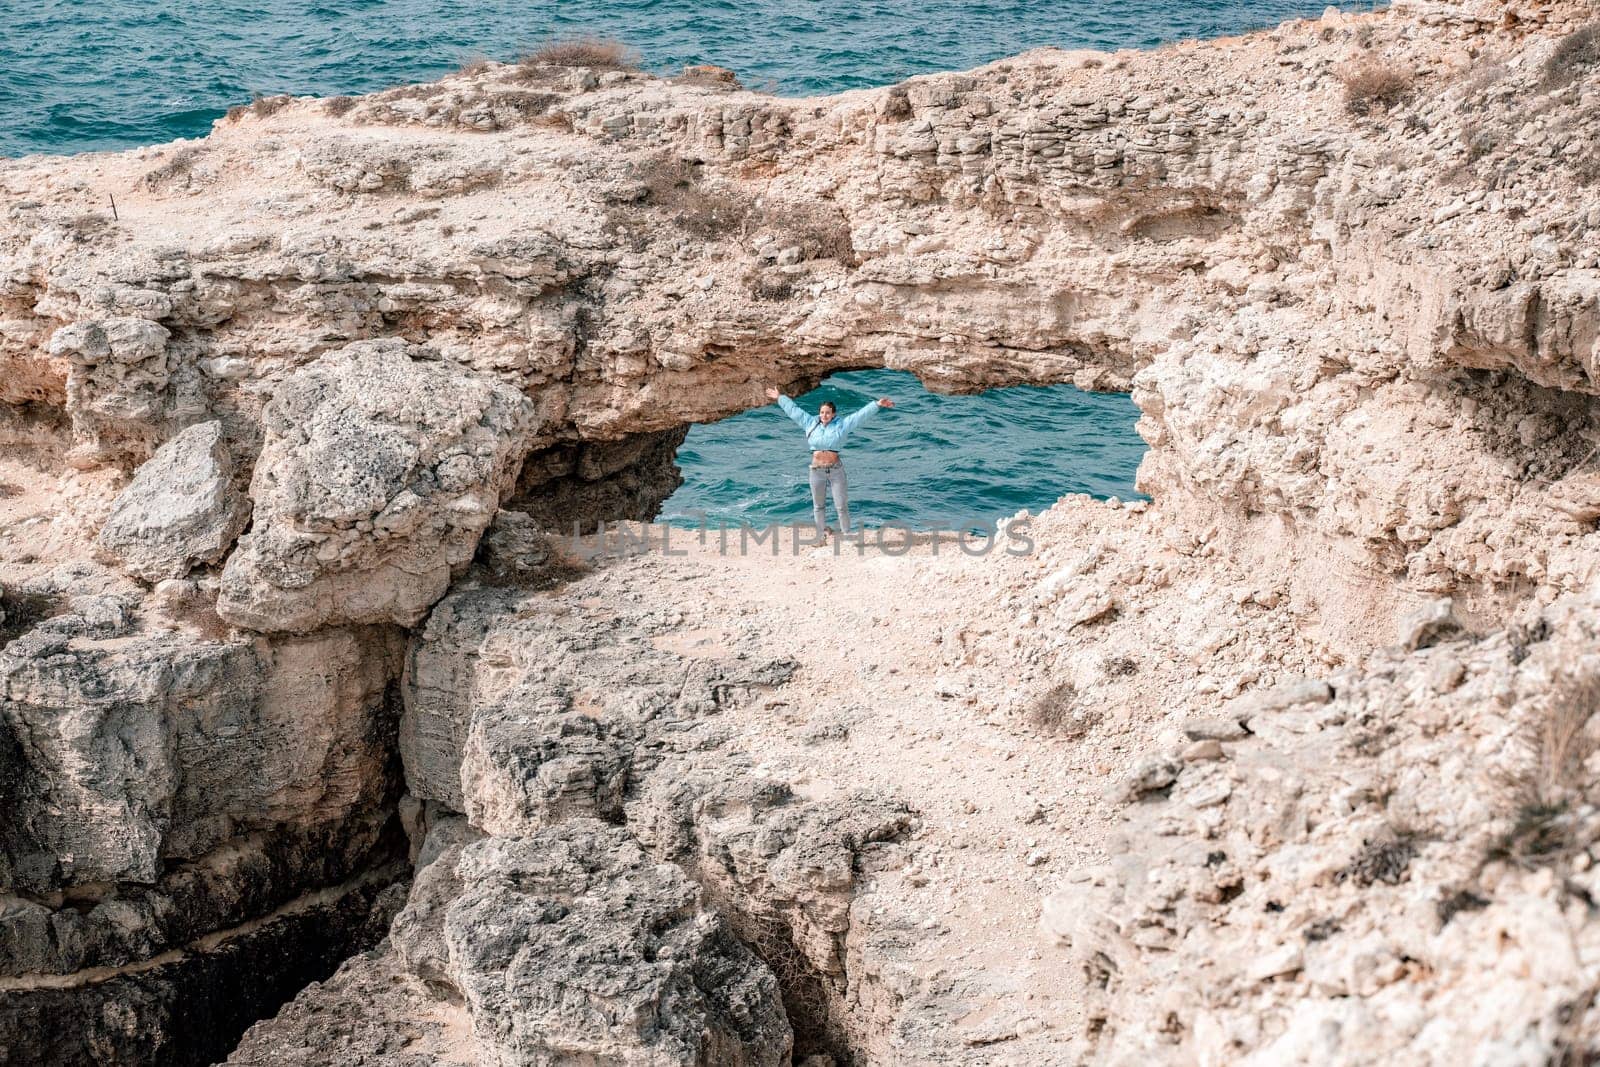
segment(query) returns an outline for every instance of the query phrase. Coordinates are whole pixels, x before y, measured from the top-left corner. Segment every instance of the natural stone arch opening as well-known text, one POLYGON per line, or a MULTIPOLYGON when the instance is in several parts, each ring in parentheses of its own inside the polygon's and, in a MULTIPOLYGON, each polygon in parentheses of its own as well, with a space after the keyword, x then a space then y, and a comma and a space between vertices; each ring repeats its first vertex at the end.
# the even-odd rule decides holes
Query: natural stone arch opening
MULTIPOLYGON (((1135 495, 1134 472, 1147 447, 1133 430, 1138 411, 1125 394, 1083 392, 1070 385, 1006 386, 959 395, 934 392, 906 371, 879 369, 833 373, 795 399, 809 412, 825 401, 835 402, 841 416, 882 395, 894 399, 896 407, 865 424, 848 446, 852 517, 859 525, 903 524, 917 530, 946 528, 975 519, 990 520, 1026 510, 1038 512, 1069 492, 1128 498, 1135 495)), ((806 447, 795 426, 773 405, 690 428, 677 455, 684 483, 663 503, 664 521, 760 524, 806 522, 812 511, 805 473, 806 447)))
MULTIPOLYGON (((843 415, 880 395, 894 398, 897 408, 866 425, 852 443, 852 514, 871 526, 889 523, 924 531, 974 519, 990 520, 1025 510, 1037 513, 1068 493, 1127 499, 1137 495, 1134 474, 1148 447, 1134 429, 1140 413, 1126 393, 1084 390, 1065 382, 1003 383, 984 389, 933 389, 909 371, 873 366, 806 375, 783 389, 809 411, 831 399, 843 415), (998 466, 979 459, 978 443, 984 454, 1001 457, 998 466)), ((567 533, 591 534, 602 521, 781 524, 808 521, 811 504, 805 477, 805 448, 793 424, 773 405, 759 403, 722 418, 629 435, 616 440, 580 440, 535 450, 524 462, 506 508, 526 513, 538 526, 567 533)))

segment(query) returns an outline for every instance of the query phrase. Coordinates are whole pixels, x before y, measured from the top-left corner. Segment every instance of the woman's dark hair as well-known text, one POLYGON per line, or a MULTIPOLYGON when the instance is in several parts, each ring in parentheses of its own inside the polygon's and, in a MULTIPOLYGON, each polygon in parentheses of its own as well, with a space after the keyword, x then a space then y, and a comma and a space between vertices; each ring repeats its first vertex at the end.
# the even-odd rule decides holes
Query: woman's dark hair
POLYGON ((822 407, 828 409, 836 414, 837 410, 836 405, 831 401, 824 401, 819 407, 819 413, 822 407))

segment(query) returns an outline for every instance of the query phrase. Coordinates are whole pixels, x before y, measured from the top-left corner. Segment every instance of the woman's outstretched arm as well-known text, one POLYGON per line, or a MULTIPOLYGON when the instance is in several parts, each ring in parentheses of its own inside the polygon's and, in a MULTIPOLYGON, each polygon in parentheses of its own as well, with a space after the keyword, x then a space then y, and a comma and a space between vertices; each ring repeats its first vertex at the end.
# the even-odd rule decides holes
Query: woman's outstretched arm
POLYGON ((769 399, 775 399, 781 409, 804 431, 809 432, 818 420, 815 416, 808 414, 790 399, 775 389, 770 388, 765 392, 769 399))
POLYGON ((840 420, 840 426, 843 432, 849 433, 858 427, 860 423, 873 415, 881 408, 893 408, 893 402, 887 398, 882 398, 871 402, 840 420))

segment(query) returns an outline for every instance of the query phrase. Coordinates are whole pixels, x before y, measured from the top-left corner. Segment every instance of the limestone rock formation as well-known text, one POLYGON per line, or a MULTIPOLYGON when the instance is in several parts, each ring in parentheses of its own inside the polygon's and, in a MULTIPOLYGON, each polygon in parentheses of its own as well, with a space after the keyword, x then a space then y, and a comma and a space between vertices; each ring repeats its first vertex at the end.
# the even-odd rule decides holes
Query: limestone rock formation
MULTIPOLYGON (((907 835, 914 821, 905 806, 879 795, 815 804, 774 783, 751 786, 749 759, 722 750, 728 736, 719 716, 788 679, 794 665, 741 651, 704 660, 665 643, 682 614, 571 608, 577 593, 558 602, 525 587, 484 584, 482 572, 438 604, 409 654, 401 751, 423 816, 416 883, 392 931, 394 958, 380 965, 387 972, 452 991, 437 1010, 463 1010, 477 1033, 479 1062, 544 1062, 591 1055, 607 1062, 777 1062, 786 1057, 793 1026, 809 1052, 849 1047, 847 945, 863 854, 907 835), (686 892, 708 911, 695 921, 714 963, 693 963, 697 950, 672 951, 701 976, 720 974, 703 992, 718 1002, 703 1009, 736 1021, 710 1024, 711 1044, 650 1036, 658 1027, 677 1034, 685 1008, 650 982, 637 987, 650 1006, 571 1015, 574 998, 526 982, 568 983, 588 933, 525 928, 522 913, 550 914, 537 922, 590 923, 588 908, 615 915, 639 901, 641 878, 675 900, 686 892), (555 912, 524 899, 546 882, 595 901, 555 912), (774 1036, 769 1017, 781 1021, 782 1050, 774 1036), (529 974, 512 982, 510 969, 527 965, 529 974)), ((286 1017, 290 1021, 339 1011, 316 990, 286 1017)), ((633 991, 637 984, 613 974, 607 982, 633 991)), ((499 531, 520 529, 519 520, 496 520, 499 531)))
POLYGON ((146 317, 115 317, 72 322, 55 331, 49 341, 49 355, 71 367, 64 375, 67 403, 72 416, 75 440, 74 459, 86 465, 122 454, 143 455, 151 449, 171 415, 172 368, 166 350, 171 331, 146 317))
MULTIPOLYGON (((935 1061, 1455 1062, 1467 1054, 1540 1063, 1593 1044, 1595 862, 1591 674, 1600 565, 1600 214, 1594 203, 1600 100, 1591 6, 1402 0, 1384 11, 1295 21, 1265 33, 1136 53, 1034 51, 972 71, 810 100, 775 99, 721 78, 498 62, 350 101, 281 100, 234 114, 198 143, 0 167, 0 798, 0 1051, 33 1055, 38 1032, 66 1034, 55 1061, 198 1062, 389 927, 408 823, 422 873, 388 945, 305 993, 240 1047, 238 1062, 263 1062, 276 1041, 334 1059, 497 1061, 584 1056, 653 1062, 779 1062, 788 1054, 935 1061), (679 479, 672 457, 687 429, 845 369, 904 368, 946 393, 1028 382, 1130 390, 1149 446, 1133 506, 1067 498, 1050 510, 1036 558, 998 561, 900 656, 937 658, 938 743, 1011 768, 1039 794, 1021 837, 976 801, 922 821, 853 765, 771 776, 768 738, 819 649, 783 644, 780 601, 752 601, 688 645, 686 607, 553 549, 550 532, 651 515, 679 479), (1046 909, 1047 944, 965 940, 950 966, 904 962, 995 875, 1046 909), (1034 749, 958 745, 1004 721, 1034 749), (1093 786, 1098 800, 1050 823, 1045 807, 1093 786), (229 485, 247 481, 252 526, 240 536, 229 485), (953 868, 971 875, 937 902, 920 892, 953 868), (84 562, 103 549, 156 589, 84 562), (1086 1004, 1090 1025, 1047 1011, 1052 995, 1086 1004), (993 1016, 1018 991, 1040 995, 1024 1018, 993 1016), (1114 809, 1127 824, 1098 838, 1082 827, 1114 809), (400 991, 371 1015, 341 1000, 400 991), (997 873, 959 857, 993 845, 997 873), (208 1021, 181 1034, 179 1002, 208 1021)), ((920 695, 876 671, 889 620, 858 630, 869 696, 805 725, 817 756, 920 695)), ((626 565, 670 591, 698 576, 693 562, 626 565)), ((954 804, 941 762, 909 785, 954 804)))
POLYGON ((217 611, 228 622, 260 630, 306 631, 340 623, 416 623, 467 563, 511 482, 532 430, 531 403, 505 385, 473 376, 415 346, 393 341, 355 343, 288 377, 263 411, 264 443, 249 490, 255 507, 255 521, 224 569, 217 611))
POLYGON ((522 815, 540 820, 540 808, 582 810, 606 819, 619 815, 623 769, 636 760, 650 766, 666 747, 695 743, 689 727, 733 703, 788 680, 796 665, 783 659, 688 659, 655 643, 682 619, 682 611, 634 613, 596 606, 550 615, 541 594, 516 587, 486 586, 468 580, 436 607, 408 650, 400 740, 409 790, 414 796, 506 826, 522 815))
POLYGON ((846 971, 852 908, 862 884, 858 876, 863 854, 874 844, 899 840, 911 831, 915 820, 906 806, 892 797, 866 791, 826 803, 805 803, 781 783, 763 782, 715 760, 663 766, 651 779, 630 813, 630 825, 653 854, 675 862, 694 875, 731 914, 735 929, 771 963, 783 985, 786 1002, 809 1047, 839 1051, 867 1046, 867 1036, 846 1007, 853 991, 846 971))
POLYGON ((580 1061, 625 1063, 771 1065, 787 1063, 792 1039, 774 977, 717 915, 700 905, 701 891, 677 866, 652 861, 624 832, 581 817, 563 822, 524 838, 488 838, 441 857, 435 864, 454 862, 457 897, 433 911, 441 925, 448 979, 461 992, 487 1062, 528 1065, 580 1061))
POLYGON ((249 519, 249 503, 233 485, 233 462, 219 422, 214 421, 189 427, 168 440, 138 470, 127 488, 118 496, 97 540, 129 573, 150 582, 184 577, 195 565, 219 561, 227 552, 249 519))
POLYGON ((333 631, 265 648, 250 641, 206 641, 175 634, 136 634, 131 627, 80 614, 56 616, 0 651, 0 682, 5 726, 26 758, 4 831, 4 851, 13 886, 37 892, 93 883, 154 883, 168 862, 195 859, 244 833, 300 822, 338 821, 358 807, 378 801, 384 779, 386 691, 396 645, 383 635, 333 631))
POLYGON ((1418 651, 1397 646, 1377 656, 1367 671, 1339 671, 1318 697, 1271 704, 1250 719, 1250 734, 1225 741, 1218 759, 1183 762, 1167 797, 1136 802, 1128 811, 1127 846, 1111 864, 1073 871, 1044 903, 1042 923, 1091 973, 1089 1013, 1102 1029, 1101 1057, 1309 1063, 1510 1061, 1550 1045, 1587 993, 1595 932, 1586 912, 1594 870, 1587 859, 1600 834, 1590 769, 1600 691, 1600 627, 1591 597, 1558 601, 1530 628, 1454 637, 1418 651))
POLYGON ((392 686, 400 650, 392 630, 330 630, 273 644, 155 627, 138 620, 142 592, 134 584, 100 568, 63 567, 7 591, 30 608, 19 635, 0 646, 0 794, 8 814, 0 828, 0 1047, 39 1054, 27 1062, 71 1064, 97 1057, 139 1062, 207 1063, 228 1051, 215 1043, 278 1004, 349 952, 381 937, 393 908, 372 919, 377 894, 408 872, 395 866, 392 686), (184 1001, 191 1019, 214 1018, 207 1026, 178 1027, 171 1004, 184 1001), (72 1034, 45 1054, 39 1032, 72 1034), (271 973, 256 974, 262 955, 281 961, 271 973))

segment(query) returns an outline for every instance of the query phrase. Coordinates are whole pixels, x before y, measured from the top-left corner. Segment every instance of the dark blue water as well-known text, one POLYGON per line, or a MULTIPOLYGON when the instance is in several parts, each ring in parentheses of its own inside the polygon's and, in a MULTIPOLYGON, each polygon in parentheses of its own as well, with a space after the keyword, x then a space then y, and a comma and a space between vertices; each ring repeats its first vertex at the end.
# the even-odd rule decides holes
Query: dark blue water
MULTIPOLYGON (((919 72, 969 68, 1031 47, 1149 47, 1173 40, 1236 33, 1322 12, 1326 0, 1077 0, 1073 2, 946 0, 458 0, 32 0, 0 0, 0 156, 123 148, 203 135, 226 109, 259 94, 355 94, 434 78, 475 56, 509 59, 546 41, 588 35, 616 39, 639 51, 645 68, 665 73, 703 61, 733 68, 749 86, 795 96, 892 83, 919 72)), ((830 397, 845 409, 879 393, 894 395, 901 407, 878 418, 850 445, 848 461, 856 514, 868 523, 903 522, 919 528, 1043 508, 1068 491, 1128 497, 1144 445, 1131 428, 1137 413, 1126 397, 1085 395, 1067 386, 998 390, 976 398, 927 395, 909 374, 879 371, 840 375, 803 400, 809 408, 830 397)), ((806 518, 805 449, 794 426, 771 406, 692 431, 679 457, 688 481, 668 503, 668 513, 703 511, 715 519, 773 522, 806 518)))
POLYGON ((476 55, 506 60, 549 39, 588 35, 616 38, 639 51, 647 68, 664 72, 702 61, 732 67, 749 86, 800 95, 891 83, 917 73, 968 68, 1035 46, 1118 48, 1234 33, 1322 12, 1326 0, 1028 0, 561 0, 0 0, 0 156, 110 149, 204 135, 228 106, 249 101, 253 93, 352 94, 434 78, 476 55))
MULTIPOLYGON (((974 397, 931 394, 908 372, 879 370, 838 374, 797 401, 811 413, 825 400, 833 400, 842 416, 883 395, 895 401, 894 409, 880 411, 852 435, 844 450, 853 520, 868 526, 899 522, 915 529, 962 529, 1027 508, 1036 512, 1068 492, 1135 498, 1131 477, 1146 447, 1132 428, 1138 411, 1125 395, 1085 393, 1066 385, 997 389, 974 397)), ((809 450, 801 430, 774 404, 714 424, 694 427, 678 455, 686 482, 668 501, 661 518, 670 521, 785 523, 810 520, 809 450)))

